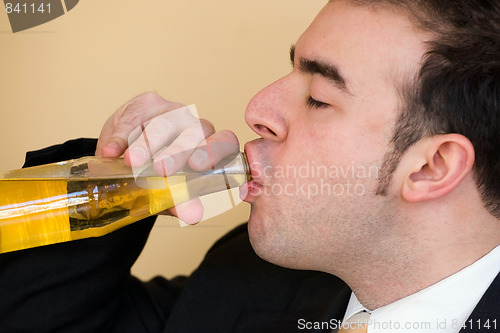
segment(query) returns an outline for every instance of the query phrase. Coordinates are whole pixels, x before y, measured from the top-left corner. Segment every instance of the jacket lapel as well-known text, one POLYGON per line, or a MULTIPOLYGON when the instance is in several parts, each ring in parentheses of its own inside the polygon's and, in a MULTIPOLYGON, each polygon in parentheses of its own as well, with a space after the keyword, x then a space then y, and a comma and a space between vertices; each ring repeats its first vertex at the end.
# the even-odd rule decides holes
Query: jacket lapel
POLYGON ((291 302, 284 313, 278 313, 262 312, 253 310, 243 312, 239 317, 234 332, 242 333, 259 332, 305 332, 331 332, 334 324, 339 322, 342 318, 345 312, 351 293, 351 291, 344 282, 334 276, 322 273, 318 273, 316 276, 306 279, 300 284, 291 302), (312 329, 305 329, 307 324, 312 329))
POLYGON ((499 273, 482 298, 460 331, 460 333, 467 333, 496 332, 500 331, 500 273, 499 273))

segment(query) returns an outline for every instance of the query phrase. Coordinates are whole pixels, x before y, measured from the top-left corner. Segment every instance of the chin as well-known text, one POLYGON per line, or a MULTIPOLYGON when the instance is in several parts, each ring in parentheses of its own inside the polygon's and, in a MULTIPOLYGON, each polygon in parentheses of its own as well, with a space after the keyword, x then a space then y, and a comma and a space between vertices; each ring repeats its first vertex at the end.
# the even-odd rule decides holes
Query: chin
POLYGON ((270 262, 275 263, 275 261, 273 257, 276 256, 276 247, 273 243, 270 231, 265 228, 265 220, 259 216, 256 212, 253 206, 248 223, 248 227, 249 239, 252 247, 258 256, 263 259, 270 262), (274 252, 275 254, 274 256, 269 255, 274 252))
POLYGON ((263 234, 264 234, 262 223, 262 220, 257 217, 255 211, 254 207, 252 207, 250 215, 248 222, 248 229, 249 239, 252 246, 255 252, 261 257, 261 248, 265 248, 262 243, 265 243, 263 234))
POLYGON ((262 259, 276 265, 288 268, 300 268, 297 265, 297 258, 295 255, 291 255, 293 251, 287 248, 287 244, 282 241, 289 238, 285 235, 281 234, 276 228, 272 228, 275 221, 262 219, 256 214, 251 213, 248 226, 249 239, 252 247, 257 255, 262 259))

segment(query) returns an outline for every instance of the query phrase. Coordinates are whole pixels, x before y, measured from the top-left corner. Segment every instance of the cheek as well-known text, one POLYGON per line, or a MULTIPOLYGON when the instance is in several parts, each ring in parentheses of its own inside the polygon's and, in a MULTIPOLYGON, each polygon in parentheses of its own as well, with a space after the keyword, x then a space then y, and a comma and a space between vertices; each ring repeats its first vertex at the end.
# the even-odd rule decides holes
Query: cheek
POLYGON ((341 126, 336 124, 331 118, 322 117, 306 114, 298 117, 289 123, 289 129, 287 139, 284 145, 287 150, 298 153, 301 157, 306 156, 310 158, 321 158, 328 155, 332 150, 337 150, 342 148, 346 139, 345 134, 341 126))
POLYGON ((311 216, 315 210, 331 207, 341 206, 345 203, 362 198, 374 192, 377 184, 381 165, 385 151, 383 145, 379 145, 370 134, 356 133, 351 138, 347 138, 343 130, 339 129, 337 135, 329 135, 318 133, 314 135, 310 135, 308 139, 303 139, 305 135, 298 135, 299 140, 291 140, 287 143, 288 147, 278 154, 274 155, 273 168, 270 172, 272 179, 271 184, 274 185, 271 197, 277 204, 290 210, 296 210, 298 206, 302 209, 309 209, 311 216))

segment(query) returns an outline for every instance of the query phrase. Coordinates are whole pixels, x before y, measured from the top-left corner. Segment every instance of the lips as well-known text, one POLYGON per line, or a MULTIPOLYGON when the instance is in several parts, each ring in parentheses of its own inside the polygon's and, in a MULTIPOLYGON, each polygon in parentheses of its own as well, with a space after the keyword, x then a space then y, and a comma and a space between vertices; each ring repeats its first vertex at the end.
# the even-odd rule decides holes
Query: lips
POLYGON ((262 165, 256 158, 256 153, 254 147, 251 141, 245 144, 244 149, 249 163, 252 176, 252 180, 248 181, 244 186, 240 187, 240 196, 242 200, 248 202, 252 203, 255 198, 258 197, 262 190, 264 182, 261 178, 263 174, 263 169, 262 165))

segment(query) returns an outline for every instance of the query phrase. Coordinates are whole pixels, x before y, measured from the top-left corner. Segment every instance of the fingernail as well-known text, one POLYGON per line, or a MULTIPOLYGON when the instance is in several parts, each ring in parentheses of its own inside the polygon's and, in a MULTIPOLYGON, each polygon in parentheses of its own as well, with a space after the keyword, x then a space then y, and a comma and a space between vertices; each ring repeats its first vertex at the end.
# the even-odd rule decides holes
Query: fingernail
POLYGON ((198 150, 194 151, 190 158, 193 163, 200 167, 202 167, 206 166, 208 161, 208 157, 209 157, 207 152, 202 150, 198 150))
POLYGON ((147 156, 146 153, 144 149, 139 147, 135 147, 130 150, 130 158, 132 165, 145 163, 144 162, 147 160, 147 156))

